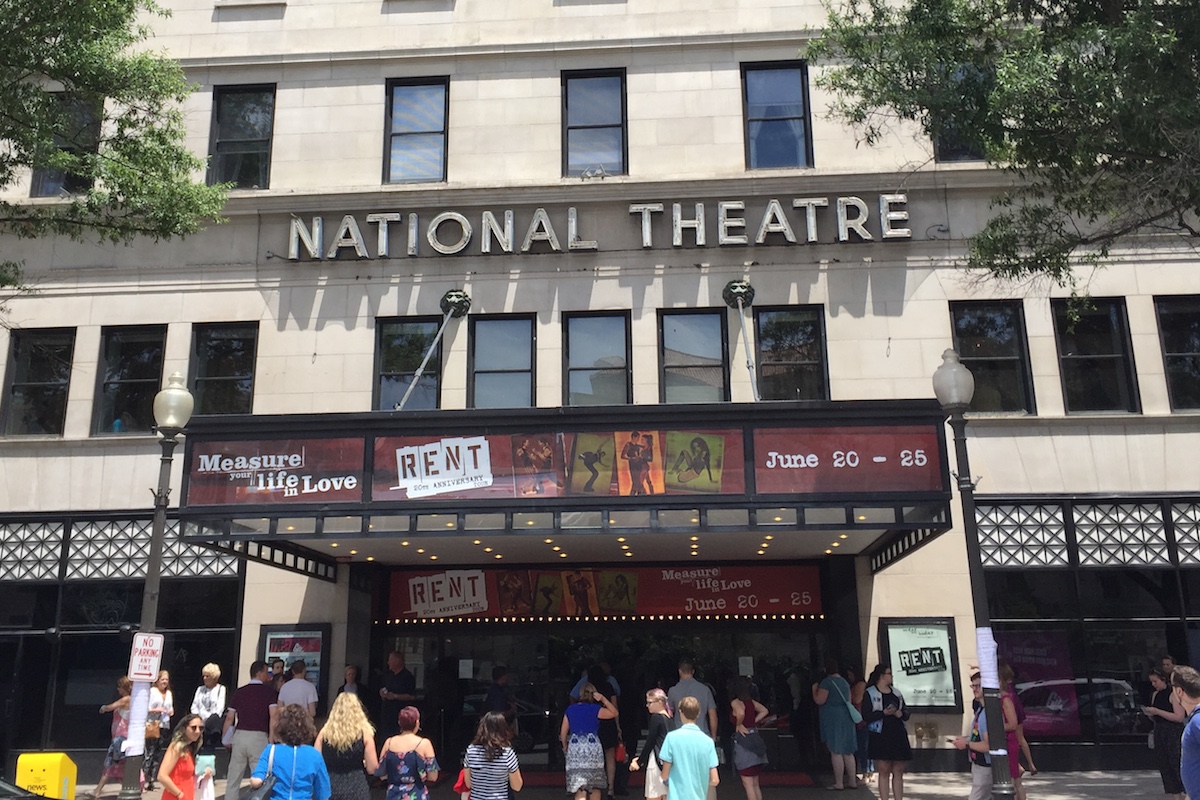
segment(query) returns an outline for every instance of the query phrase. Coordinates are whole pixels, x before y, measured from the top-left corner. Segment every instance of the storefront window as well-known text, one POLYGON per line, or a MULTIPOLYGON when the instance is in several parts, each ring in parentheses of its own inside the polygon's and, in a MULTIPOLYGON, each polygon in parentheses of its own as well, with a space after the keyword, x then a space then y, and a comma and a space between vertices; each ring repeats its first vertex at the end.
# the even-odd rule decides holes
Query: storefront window
POLYGON ((1025 626, 997 624, 995 630, 1000 658, 1012 666, 1016 675, 1016 690, 1026 710, 1025 732, 1029 739, 1088 739, 1092 738, 1091 710, 1084 698, 1088 695, 1086 664, 1080 629, 1075 625, 1031 625, 1025 626))
POLYGON ((1074 619, 1079 615, 1073 576, 1069 570, 997 570, 986 572, 987 595, 992 618, 1017 620, 1074 619))
POLYGON ((1179 617, 1181 612, 1177 577, 1174 571, 1161 569, 1103 568, 1099 569, 1081 569, 1078 574, 1081 605, 1085 616, 1093 618, 1179 617))

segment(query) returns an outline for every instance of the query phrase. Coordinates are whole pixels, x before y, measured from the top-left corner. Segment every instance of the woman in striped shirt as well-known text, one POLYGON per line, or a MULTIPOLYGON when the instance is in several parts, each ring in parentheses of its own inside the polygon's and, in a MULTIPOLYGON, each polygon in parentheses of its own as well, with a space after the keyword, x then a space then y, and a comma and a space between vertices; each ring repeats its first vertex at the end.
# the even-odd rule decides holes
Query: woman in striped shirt
POLYGON ((516 754, 510 744, 512 732, 502 712, 489 712, 480 720, 474 740, 467 749, 464 761, 464 779, 470 793, 470 800, 508 800, 510 787, 514 792, 522 789, 523 781, 516 754))

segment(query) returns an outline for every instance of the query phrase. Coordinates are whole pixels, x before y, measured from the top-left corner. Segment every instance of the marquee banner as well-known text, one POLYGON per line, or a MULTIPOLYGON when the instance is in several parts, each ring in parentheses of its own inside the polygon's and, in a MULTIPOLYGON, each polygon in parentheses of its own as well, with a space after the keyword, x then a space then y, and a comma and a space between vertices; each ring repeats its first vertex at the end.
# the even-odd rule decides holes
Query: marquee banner
POLYGON ((361 502, 363 493, 365 444, 361 437, 269 440, 199 441, 191 447, 185 486, 184 503, 191 506, 241 504, 267 504, 361 502))
POLYGON ((786 428, 764 428, 754 430, 755 484, 758 494, 848 493, 878 491, 939 491, 943 489, 943 474, 937 430, 929 426, 865 426, 859 427, 786 428))
POLYGON ((634 615, 821 614, 819 570, 809 566, 711 566, 694 568, 521 569, 517 570, 469 569, 434 571, 397 571, 391 576, 389 616, 400 621, 452 617, 562 616, 581 617, 634 615))

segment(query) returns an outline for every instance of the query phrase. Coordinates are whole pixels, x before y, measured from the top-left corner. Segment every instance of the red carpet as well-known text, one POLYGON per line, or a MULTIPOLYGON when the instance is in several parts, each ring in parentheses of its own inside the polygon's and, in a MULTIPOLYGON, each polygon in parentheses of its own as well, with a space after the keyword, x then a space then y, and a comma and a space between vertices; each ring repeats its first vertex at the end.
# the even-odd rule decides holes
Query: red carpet
MULTIPOLYGON (((816 785, 812 776, 805 772, 767 771, 760 776, 761 786, 780 787, 803 787, 816 785)), ((526 786, 539 787, 556 787, 564 784, 565 776, 562 771, 545 771, 521 770, 526 786)), ((639 773, 631 773, 629 783, 630 791, 628 796, 635 799, 642 797, 643 776, 639 773)))

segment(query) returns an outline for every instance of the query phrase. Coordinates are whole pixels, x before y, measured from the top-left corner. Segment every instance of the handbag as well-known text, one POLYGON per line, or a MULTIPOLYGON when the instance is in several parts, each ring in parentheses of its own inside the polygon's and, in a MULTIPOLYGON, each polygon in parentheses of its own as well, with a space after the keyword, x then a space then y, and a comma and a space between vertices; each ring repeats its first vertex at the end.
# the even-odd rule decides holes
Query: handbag
POLYGON ((260 786, 253 789, 241 799, 243 800, 268 800, 277 781, 277 778, 273 771, 273 762, 275 745, 271 745, 269 755, 267 775, 260 786))
POLYGON ((469 789, 466 784, 466 771, 465 768, 460 770, 458 778, 454 785, 453 789, 455 792, 460 794, 469 792, 469 789))
POLYGON ((156 739, 160 738, 161 732, 161 720, 149 720, 145 723, 144 736, 145 739, 156 739))
POLYGON ((623 741, 619 741, 615 749, 615 763, 624 763, 627 759, 627 751, 623 741))
POLYGON ((846 706, 852 721, 856 726, 863 722, 863 717, 859 709, 854 706, 842 691, 839 685, 835 681, 834 685, 846 706))

